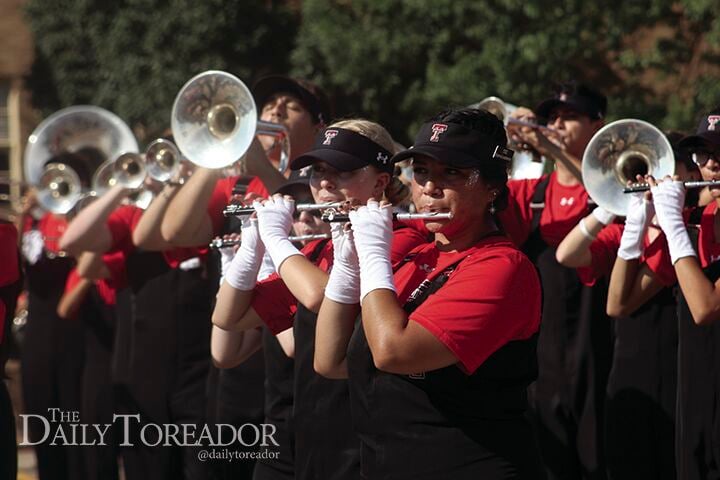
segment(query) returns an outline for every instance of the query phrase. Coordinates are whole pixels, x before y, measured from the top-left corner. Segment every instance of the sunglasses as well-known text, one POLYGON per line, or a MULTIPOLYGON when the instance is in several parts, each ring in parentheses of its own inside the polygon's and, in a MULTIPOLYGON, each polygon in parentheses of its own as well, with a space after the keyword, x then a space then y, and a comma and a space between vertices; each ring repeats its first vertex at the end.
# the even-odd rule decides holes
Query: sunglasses
POLYGON ((691 153, 691 157, 693 161, 698 167, 702 167, 706 165, 709 160, 711 159, 717 163, 720 163, 720 152, 714 152, 699 151, 691 153))

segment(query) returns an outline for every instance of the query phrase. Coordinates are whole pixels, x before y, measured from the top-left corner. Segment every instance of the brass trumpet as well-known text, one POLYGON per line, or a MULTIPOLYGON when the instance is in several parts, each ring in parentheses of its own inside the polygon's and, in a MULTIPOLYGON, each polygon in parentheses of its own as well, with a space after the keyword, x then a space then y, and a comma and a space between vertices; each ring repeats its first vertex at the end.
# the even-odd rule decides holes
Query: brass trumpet
POLYGON ((289 139, 287 129, 282 125, 259 121, 256 105, 248 87, 234 75, 220 71, 206 71, 195 76, 186 83, 178 94, 172 107, 171 126, 178 147, 188 160, 201 167, 216 169, 229 167, 239 161, 249 148, 255 135, 268 135, 277 138, 283 147, 279 169, 283 173, 289 165, 290 151, 289 139))
POLYGON ((626 190, 627 181, 633 181, 637 175, 652 175, 658 178, 673 174, 675 165, 672 147, 664 134, 650 123, 635 119, 626 119, 613 122, 600 129, 592 138, 586 147, 582 162, 582 171, 583 183, 591 198, 600 206, 616 215, 622 216, 626 215, 630 198, 620 194, 626 190))

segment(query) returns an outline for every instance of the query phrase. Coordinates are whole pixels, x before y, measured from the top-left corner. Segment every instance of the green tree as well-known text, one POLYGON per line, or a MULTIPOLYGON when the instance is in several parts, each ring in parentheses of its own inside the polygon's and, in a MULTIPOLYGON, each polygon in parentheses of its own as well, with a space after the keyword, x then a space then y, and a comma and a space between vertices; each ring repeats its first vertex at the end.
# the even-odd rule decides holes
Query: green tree
POLYGON ((27 13, 37 46, 38 55, 28 82, 32 91, 35 106, 47 114, 57 109, 75 104, 88 103, 109 109, 128 122, 142 137, 155 135, 169 126, 171 109, 175 96, 185 82, 201 71, 215 69, 231 72, 249 84, 261 76, 270 73, 287 71, 298 22, 298 15, 282 2, 267 1, 205 0, 201 2, 189 0, 122 0, 111 2, 99 0, 30 0, 27 5, 27 13))
POLYGON ((716 0, 671 0, 586 2, 581 0, 330 0, 304 0, 303 21, 292 58, 296 73, 315 79, 335 96, 339 115, 362 114, 386 124, 400 140, 408 142, 419 122, 446 106, 472 104, 489 95, 497 95, 512 103, 533 106, 548 94, 551 83, 571 78, 596 85, 610 96, 610 117, 617 118, 630 116, 644 118, 663 127, 693 129, 697 113, 720 103, 720 14, 716 0))

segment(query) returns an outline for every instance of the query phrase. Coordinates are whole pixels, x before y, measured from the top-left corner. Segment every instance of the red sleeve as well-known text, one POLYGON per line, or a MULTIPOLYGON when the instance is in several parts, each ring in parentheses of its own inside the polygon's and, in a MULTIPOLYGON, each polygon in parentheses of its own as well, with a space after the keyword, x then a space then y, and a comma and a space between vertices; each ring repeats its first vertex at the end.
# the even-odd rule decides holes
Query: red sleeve
POLYGON ((213 236, 219 235, 222 230, 224 222, 223 210, 230 202, 233 188, 239 177, 234 176, 223 178, 217 181, 209 202, 207 209, 207 213, 212 222, 213 232, 213 236))
POLYGON ((509 191, 507 207, 497 214, 503 229, 509 238, 519 247, 523 245, 529 236, 532 222, 533 213, 530 206, 536 187, 544 177, 537 179, 509 180, 507 184, 509 191))
POLYGON ((8 285, 18 281, 20 272, 18 261, 18 249, 17 245, 18 237, 17 231, 13 224, 0 224, 0 286, 8 285))
POLYGON ((428 243, 428 233, 423 223, 421 223, 424 233, 416 226, 405 226, 396 223, 393 235, 393 240, 391 248, 391 262, 393 265, 400 261, 411 251, 418 246, 428 243))
POLYGON ((620 224, 610 224, 602 229, 598 234, 596 239, 590 244, 589 248, 591 255, 591 265, 587 267, 581 267, 576 270, 580 279, 583 284, 590 286, 594 285, 597 280, 605 276, 609 277, 613 268, 619 247, 624 225, 620 224))
POLYGON ((673 285, 677 282, 677 278, 675 270, 672 264, 665 234, 661 232, 654 241, 645 247, 644 254, 644 262, 648 267, 657 277, 659 281, 663 286, 668 287, 673 285))
POLYGON ((110 277, 101 281, 107 283, 109 287, 118 290, 124 288, 127 284, 126 266, 125 261, 126 258, 124 252, 115 252, 103 255, 102 259, 110 273, 110 277))
MULTIPOLYGON (((297 300, 277 273, 275 273, 255 285, 252 307, 275 336, 276 335, 293 326, 294 318, 297 311, 297 300)), ((331 242, 327 242, 315 263, 320 269, 327 272, 332 264, 333 253, 331 242)), ((314 251, 322 240, 318 240, 306 244, 301 252, 307 257, 314 251)))
POLYGON ((270 195, 264 184, 259 177, 255 176, 248 184, 247 193, 254 193, 258 195, 263 198, 268 198, 270 195))
POLYGON ((444 286, 424 302, 410 317, 428 330, 453 352, 467 373, 471 374, 491 355, 509 341, 529 338, 538 330, 541 311, 541 298, 539 278, 533 265, 521 252, 503 248, 491 254, 479 255, 461 263, 444 286), (522 295, 523 301, 518 301, 518 295, 522 295))
POLYGON ((77 268, 73 268, 68 275, 65 282, 65 286, 64 293, 66 294, 70 292, 76 288, 82 279, 77 270, 77 268))
POLYGON ((143 211, 137 207, 129 205, 124 205, 119 207, 109 215, 107 222, 107 226, 110 232, 112 240, 112 244, 108 252, 130 252, 134 250, 134 246, 132 242, 132 232, 139 222, 143 211))
POLYGON ((252 307, 274 335, 276 335, 293 326, 294 317, 297 311, 297 300, 292 294, 278 274, 275 273, 258 283, 254 290, 254 294, 252 303, 252 307))

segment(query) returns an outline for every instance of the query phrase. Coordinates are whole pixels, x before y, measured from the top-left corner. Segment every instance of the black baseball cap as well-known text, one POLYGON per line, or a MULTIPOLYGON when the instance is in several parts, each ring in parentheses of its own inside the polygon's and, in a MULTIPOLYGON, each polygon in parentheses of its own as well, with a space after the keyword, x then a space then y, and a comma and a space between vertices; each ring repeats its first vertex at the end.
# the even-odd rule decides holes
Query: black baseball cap
POLYGON ((314 84, 306 80, 277 75, 273 75, 262 78, 256 82, 252 90, 255 102, 260 109, 272 95, 282 92, 287 92, 297 97, 312 116, 315 123, 327 123, 331 117, 331 110, 329 101, 324 91, 314 84))
POLYGON ((348 129, 332 127, 322 130, 318 135, 312 150, 296 158, 289 167, 296 170, 306 167, 317 161, 323 161, 340 171, 352 171, 372 164, 382 171, 393 173, 392 153, 366 136, 348 129))
POLYGON ((535 113, 539 117, 543 124, 545 124, 554 110, 560 107, 565 107, 586 115, 594 120, 603 119, 605 116, 607 108, 607 98, 600 92, 586 85, 565 84, 559 87, 557 91, 553 96, 542 101, 535 109, 535 113))
POLYGON ((716 108, 701 119, 695 134, 684 138, 678 143, 679 148, 686 149, 701 147, 716 149, 720 148, 720 108, 716 108))
POLYGON ((429 122, 422 125, 413 145, 409 149, 399 152, 392 158, 392 162, 398 162, 410 157, 421 155, 427 156, 437 161, 459 168, 472 168, 489 159, 496 159, 506 162, 510 162, 514 152, 497 143, 490 135, 484 132, 468 128, 462 125, 449 122, 429 122))
POLYGON ((300 189, 305 188, 309 193, 310 168, 305 168, 292 171, 287 181, 277 189, 274 193, 278 194, 297 196, 292 194, 300 189))

